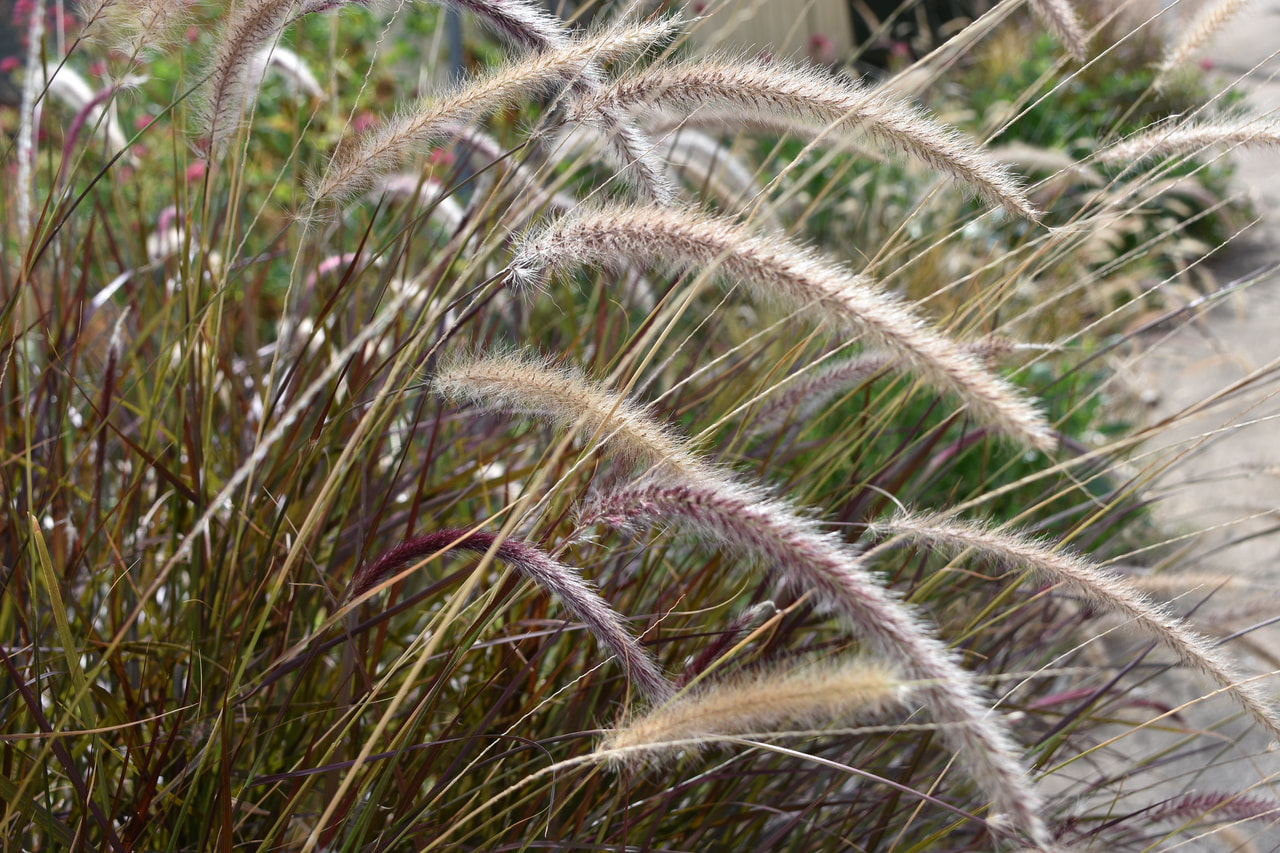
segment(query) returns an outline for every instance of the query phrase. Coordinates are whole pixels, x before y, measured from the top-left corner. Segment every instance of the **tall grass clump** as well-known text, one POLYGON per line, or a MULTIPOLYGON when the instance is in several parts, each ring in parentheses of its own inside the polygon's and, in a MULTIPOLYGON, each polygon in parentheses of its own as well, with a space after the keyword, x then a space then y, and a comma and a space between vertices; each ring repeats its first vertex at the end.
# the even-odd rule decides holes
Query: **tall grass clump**
POLYGON ((1237 769, 1280 733, 1272 682, 1239 649, 1265 645, 1203 619, 1221 566, 1188 565, 1182 532, 1161 526, 1157 482, 1179 457, 1143 448, 1112 371, 1146 329, 1168 326, 1212 236, 1242 216, 1214 159, 1223 149, 1275 141, 1275 124, 1159 65, 1182 49, 1150 15, 1049 0, 999 4, 905 67, 865 78, 765 55, 700 54, 691 35, 717 21, 631 6, 563 19, 526 0, 449 3, 488 33, 468 40, 463 76, 450 75, 441 7, 296 0, 163 8, 135 0, 94 0, 70 15, 37 2, 25 17, 24 98, 1 111, 0 426, 6 440, 0 606, 0 835, 9 850, 931 850, 1264 849, 1280 799, 1237 769), (1010 44, 1028 45, 1045 70, 1008 92, 993 81, 1010 44), (1102 79, 1132 86, 1089 98, 1071 94, 1102 79), (1075 116, 1067 129, 1019 123, 1040 115, 1075 116), (1142 50, 1141 75, 1117 69, 1142 50))

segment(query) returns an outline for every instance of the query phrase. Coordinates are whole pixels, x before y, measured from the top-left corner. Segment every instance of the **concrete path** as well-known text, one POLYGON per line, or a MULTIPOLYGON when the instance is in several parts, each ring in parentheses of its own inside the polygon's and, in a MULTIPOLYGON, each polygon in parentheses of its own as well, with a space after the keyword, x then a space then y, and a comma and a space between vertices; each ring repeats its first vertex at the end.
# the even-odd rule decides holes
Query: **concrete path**
MULTIPOLYGON (((1227 574, 1236 579, 1195 616, 1227 633, 1280 615, 1280 369, 1256 378, 1215 406, 1193 415, 1187 411, 1280 360, 1280 276, 1271 271, 1178 329, 1149 335, 1131 366, 1131 380, 1150 393, 1152 424, 1173 417, 1177 422, 1147 445, 1142 463, 1176 457, 1176 462, 1158 479, 1156 491, 1163 499, 1158 512, 1172 534, 1201 534, 1185 540, 1190 549, 1183 571, 1227 574)), ((1280 111, 1280 45, 1280 0, 1253 0, 1202 54, 1210 60, 1222 86, 1245 76, 1250 105, 1258 112, 1280 111)), ((1164 768, 1170 792, 1192 788, 1200 792, 1249 790, 1250 794, 1280 799, 1280 752, 1256 726, 1243 720, 1217 730, 1223 737, 1223 754, 1183 760, 1164 768)), ((1238 238, 1211 266, 1220 284, 1251 276, 1280 262, 1280 149, 1235 152, 1238 188, 1249 193, 1263 220, 1238 238)), ((1175 850, 1280 852, 1280 821, 1247 823, 1175 850)), ((1254 673, 1280 669, 1280 623, 1249 633, 1244 645, 1234 641, 1229 647, 1254 673)), ((1160 681, 1166 700, 1193 699, 1201 685, 1173 678, 1160 681)), ((1192 709, 1188 718, 1205 727, 1222 717, 1224 706, 1214 703, 1212 708, 1192 709)), ((1267 682, 1273 693, 1280 694, 1280 677, 1267 682)))

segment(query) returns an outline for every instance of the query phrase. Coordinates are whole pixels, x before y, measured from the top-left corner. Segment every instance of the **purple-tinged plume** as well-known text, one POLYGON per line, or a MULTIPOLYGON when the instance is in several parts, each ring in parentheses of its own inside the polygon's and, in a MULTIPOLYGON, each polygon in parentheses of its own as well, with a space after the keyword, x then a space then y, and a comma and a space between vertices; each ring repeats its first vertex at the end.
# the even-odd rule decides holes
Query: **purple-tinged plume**
POLYGON ((537 548, 518 539, 506 538, 499 542, 494 534, 482 531, 445 528, 405 541, 357 570, 348 589, 347 599, 354 599, 374 589, 380 582, 419 561, 457 549, 484 555, 492 549, 496 556, 559 600, 623 665, 633 683, 653 704, 661 703, 673 696, 673 689, 652 658, 626 629, 620 616, 585 582, 577 571, 555 560, 537 548))

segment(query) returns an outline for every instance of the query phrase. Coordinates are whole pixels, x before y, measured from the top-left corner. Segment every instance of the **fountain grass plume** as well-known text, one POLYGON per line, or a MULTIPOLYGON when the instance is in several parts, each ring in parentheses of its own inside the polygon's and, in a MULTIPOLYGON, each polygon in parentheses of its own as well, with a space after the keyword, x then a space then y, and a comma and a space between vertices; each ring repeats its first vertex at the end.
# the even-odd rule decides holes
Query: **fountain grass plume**
POLYGON ((673 695, 673 688, 652 657, 626 629, 622 619, 583 579, 577 571, 555 560, 535 546, 509 536, 499 542, 494 534, 482 531, 446 528, 410 539, 384 553, 358 570, 349 585, 347 599, 354 599, 374 589, 380 582, 424 559, 454 550, 463 550, 483 555, 496 545, 495 555, 562 603, 624 667, 632 683, 653 703, 663 703, 673 695))
POLYGON ((1192 630, 1187 623, 1139 592, 1122 577, 1088 561, 1073 552, 1022 535, 995 530, 991 526, 934 513, 901 513, 891 520, 871 527, 868 532, 873 535, 896 535, 927 546, 954 552, 973 550, 983 558, 1003 567, 1029 571, 1102 609, 1123 617, 1175 654, 1185 665, 1195 668, 1215 682, 1274 736, 1280 739, 1280 717, 1262 689, 1242 673, 1202 635, 1192 630))
POLYGON ((704 738, 751 735, 788 728, 819 728, 839 721, 877 715, 902 704, 909 694, 908 687, 884 664, 859 658, 805 667, 789 672, 762 671, 749 676, 695 688, 662 705, 623 720, 605 735, 599 751, 624 750, 621 761, 627 764, 651 762, 690 749, 689 743, 704 738))
POLYGON ((1210 0, 1200 8, 1193 19, 1184 26, 1179 22, 1176 38, 1167 50, 1158 70, 1157 83, 1164 78, 1188 59, 1194 53, 1218 32, 1227 21, 1246 6, 1249 0, 1210 0))
POLYGON ((1267 820, 1274 823, 1280 816, 1280 801, 1264 796, 1252 796, 1238 793, 1216 792, 1195 792, 1172 798, 1144 812, 1141 817, 1148 822, 1182 822, 1203 823, 1224 821, 1239 822, 1254 820, 1267 820))
MULTIPOLYGON (((893 368, 898 361, 894 354, 879 352, 864 352, 848 358, 829 361, 793 376, 770 392, 745 427, 752 435, 775 431, 788 421, 806 422, 833 399, 893 368)), ((986 361, 1013 350, 1017 346, 1006 339, 991 338, 986 340, 962 345, 964 350, 986 361)))
POLYGON ((696 455, 690 442, 663 424, 645 408, 591 380, 574 368, 553 366, 544 359, 517 352, 498 352, 443 361, 432 381, 433 392, 455 402, 473 404, 492 411, 530 415, 550 421, 563 428, 577 427, 626 463, 640 464, 684 477, 703 477, 711 468, 696 455))
POLYGON ((1047 844, 1048 831, 1042 815, 1043 803, 1018 757, 1018 750, 997 715, 986 705, 974 678, 957 663, 951 653, 901 601, 866 569, 855 548, 795 511, 790 504, 723 477, 674 486, 658 481, 645 481, 599 493, 582 509, 580 524, 602 522, 625 530, 653 523, 677 525, 753 563, 773 569, 784 585, 798 592, 812 592, 824 607, 845 619, 852 631, 901 672, 903 678, 919 682, 913 694, 943 728, 942 735, 958 755, 959 763, 992 800, 994 810, 1037 845, 1047 844))
POLYGON ((114 50, 128 56, 136 56, 151 51, 158 51, 175 42, 180 26, 190 19, 192 6, 187 3, 168 0, 86 0, 75 4, 78 14, 84 23, 83 37, 107 42, 114 50))
POLYGON ((801 120, 797 127, 811 126, 815 134, 829 128, 838 136, 860 131, 886 151, 906 153, 958 181, 965 188, 1019 216, 1038 221, 1040 215, 1008 169, 984 156, 978 147, 955 131, 929 118, 921 108, 900 97, 808 67, 781 62, 746 59, 713 59, 674 64, 658 64, 629 74, 570 107, 570 116, 586 121, 603 108, 626 111, 643 110, 688 114, 708 107, 727 120, 736 114, 746 125, 773 116, 801 120))
POLYGON ((201 125, 211 154, 216 155, 224 150, 227 142, 240 126, 247 97, 246 88, 255 82, 249 73, 258 50, 278 38, 285 25, 293 19, 302 7, 302 0, 248 0, 235 6, 221 30, 208 62, 208 78, 203 89, 203 106, 201 110, 201 125))
POLYGON ((444 5, 450 5, 469 13, 482 21, 501 38, 511 44, 538 52, 563 49, 569 45, 569 37, 561 20, 534 3, 517 0, 448 0, 444 5))
POLYGON ((1232 147, 1258 145, 1275 146, 1280 145, 1280 120, 1250 116, 1242 116, 1203 122, 1190 122, 1173 127, 1161 126, 1136 135, 1098 152, 1097 157, 1100 162, 1111 165, 1132 164, 1159 157, 1182 156, 1193 156, 1211 147, 1220 146, 1232 147))
POLYGON ((447 95, 422 98, 417 104, 338 149, 321 175, 309 184, 310 195, 316 203, 345 200, 369 189, 379 176, 395 168, 416 151, 430 143, 452 135, 451 128, 472 122, 521 98, 539 94, 556 94, 587 76, 594 75, 599 64, 612 61, 646 49, 678 27, 678 21, 660 20, 639 23, 574 40, 562 48, 547 50, 503 66, 451 90, 447 95))
POLYGON ((1029 4, 1036 15, 1052 32, 1077 61, 1082 63, 1088 60, 1087 39, 1079 17, 1068 0, 1029 0, 1029 4))
POLYGON ((678 266, 690 265, 715 268, 724 278, 744 285, 758 297, 815 316, 892 353, 930 386, 962 397, 977 420, 1034 448, 1050 449, 1056 440, 1041 414, 1013 386, 992 374, 970 353, 922 323, 900 299, 880 288, 871 280, 779 236, 761 236, 730 220, 669 208, 605 207, 566 216, 519 240, 510 265, 512 283, 520 287, 538 286, 547 276, 581 264, 627 261, 640 264, 661 258, 678 266))

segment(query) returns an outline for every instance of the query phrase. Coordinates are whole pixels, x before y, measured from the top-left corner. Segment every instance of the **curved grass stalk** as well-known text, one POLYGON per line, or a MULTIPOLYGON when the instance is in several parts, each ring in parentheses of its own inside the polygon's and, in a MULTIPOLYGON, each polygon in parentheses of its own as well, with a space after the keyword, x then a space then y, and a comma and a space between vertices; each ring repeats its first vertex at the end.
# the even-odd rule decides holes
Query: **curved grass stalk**
POLYGON ((1028 0, 1034 12, 1068 50, 1076 60, 1082 63, 1088 60, 1087 41, 1080 19, 1068 0, 1028 0))
POLYGON ((531 415, 551 421, 564 428, 580 426, 625 462, 640 463, 685 477, 703 477, 711 469, 697 457, 689 441, 677 435, 640 406, 588 379, 575 369, 551 367, 546 361, 511 352, 485 355, 443 363, 432 381, 433 392, 456 402, 465 402, 495 411, 531 415))
POLYGON ((689 742, 782 729, 822 727, 837 721, 868 715, 877 715, 902 704, 910 688, 883 664, 857 658, 785 673, 765 672, 743 679, 714 684, 680 696, 663 705, 625 720, 605 735, 599 750, 624 754, 626 763, 639 763, 659 759, 672 752, 690 749, 689 742))
POLYGON ((1221 146, 1235 147, 1256 145, 1275 146, 1280 145, 1280 120, 1246 116, 1208 122, 1191 122, 1177 127, 1161 127, 1139 134, 1101 151, 1097 155, 1100 162, 1115 165, 1129 164, 1159 157, 1195 155, 1210 147, 1221 146))
POLYGON ((352 579, 347 596, 354 599, 373 589, 383 580, 423 559, 457 549, 483 555, 497 544, 494 554, 562 603, 622 664, 632 682, 652 703, 663 703, 673 695, 673 688, 651 656, 626 629, 620 616, 585 582, 577 571, 553 559, 539 549, 523 541, 508 537, 499 542, 494 534, 482 531, 446 528, 413 538, 390 550, 360 569, 352 579))
POLYGON ((902 513, 889 521, 871 526, 869 533, 897 535, 930 547, 956 552, 970 550, 999 565, 1027 569, 1098 607, 1128 619, 1184 662, 1213 680, 1273 735, 1280 738, 1280 716, 1265 693, 1210 644, 1209 639, 1192 630, 1185 622, 1138 591, 1123 578, 1072 553, 1021 535, 994 530, 990 526, 933 513, 902 513))
POLYGON ((1157 73, 1157 82, 1165 77, 1184 62, 1220 30, 1227 21, 1246 6, 1249 0, 1209 0, 1185 27, 1180 27, 1178 37, 1168 49, 1157 73))
POLYGON ((262 47, 279 36, 284 27, 302 7, 302 0, 254 0, 238 4, 228 17, 215 46, 208 64, 209 76, 204 88, 204 104, 201 121, 210 152, 215 155, 221 152, 240 124, 247 96, 246 88, 252 82, 250 72, 254 57, 262 47))

